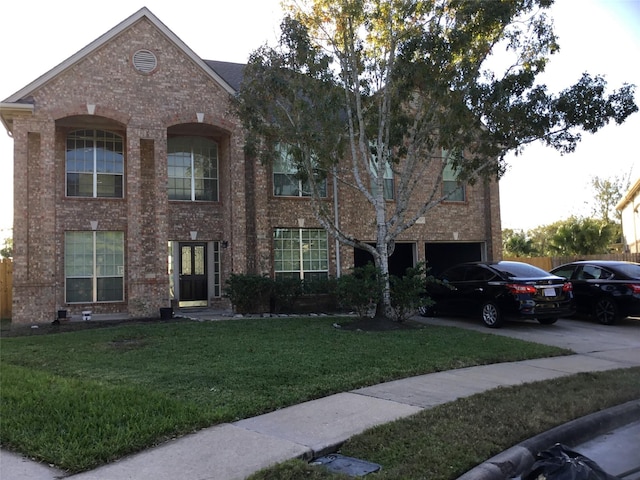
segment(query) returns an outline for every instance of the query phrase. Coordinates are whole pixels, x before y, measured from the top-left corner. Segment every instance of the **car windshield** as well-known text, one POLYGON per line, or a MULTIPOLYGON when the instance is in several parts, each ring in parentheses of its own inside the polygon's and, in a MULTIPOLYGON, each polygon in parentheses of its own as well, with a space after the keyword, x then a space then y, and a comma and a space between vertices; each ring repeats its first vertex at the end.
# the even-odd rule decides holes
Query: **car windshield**
POLYGON ((500 262, 492 265, 492 267, 504 273, 510 277, 520 277, 524 278, 539 277, 547 277, 551 275, 550 273, 537 267, 525 263, 509 262, 500 262))
POLYGON ((640 265, 631 263, 629 264, 621 264, 616 266, 617 269, 631 278, 640 279, 640 265))

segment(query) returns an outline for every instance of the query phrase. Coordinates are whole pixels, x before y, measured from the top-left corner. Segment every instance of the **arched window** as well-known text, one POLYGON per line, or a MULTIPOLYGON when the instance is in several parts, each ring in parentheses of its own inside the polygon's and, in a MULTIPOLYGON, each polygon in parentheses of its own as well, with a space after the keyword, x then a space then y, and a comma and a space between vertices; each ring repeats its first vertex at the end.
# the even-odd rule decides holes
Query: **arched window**
POLYGON ((168 139, 168 194, 170 200, 205 201, 218 201, 218 146, 216 142, 207 138, 191 136, 173 137, 168 139))
POLYGON ((78 130, 68 134, 66 142, 66 194, 70 197, 92 197, 123 198, 124 159, 123 138, 115 133, 99 130, 78 130))

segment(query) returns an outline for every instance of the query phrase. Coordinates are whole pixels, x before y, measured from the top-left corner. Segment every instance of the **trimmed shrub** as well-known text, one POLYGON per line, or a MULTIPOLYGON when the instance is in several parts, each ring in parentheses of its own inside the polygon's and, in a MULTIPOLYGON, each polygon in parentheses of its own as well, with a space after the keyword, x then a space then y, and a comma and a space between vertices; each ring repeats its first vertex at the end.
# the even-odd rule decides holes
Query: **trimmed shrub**
POLYGON ((232 274, 226 281, 226 287, 224 291, 225 296, 229 298, 233 306, 236 313, 264 313, 270 311, 270 299, 274 288, 273 284, 273 280, 268 277, 252 274, 232 274))
POLYGON ((403 322, 415 314, 420 306, 424 305, 430 301, 425 298, 426 272, 425 265, 422 262, 415 267, 410 267, 405 271, 405 275, 401 277, 393 276, 390 277, 390 284, 391 304, 393 309, 394 319, 399 322, 403 322))
POLYGON ((271 298, 271 311, 275 313, 287 312, 291 311, 296 300, 298 298, 303 294, 303 284, 300 279, 288 278, 274 280, 271 298))
POLYGON ((354 268, 351 274, 344 275, 337 279, 337 296, 341 307, 355 311, 359 317, 363 318, 369 316, 371 311, 375 312, 376 306, 382 298, 383 286, 382 276, 379 269, 369 262, 366 266, 354 268))

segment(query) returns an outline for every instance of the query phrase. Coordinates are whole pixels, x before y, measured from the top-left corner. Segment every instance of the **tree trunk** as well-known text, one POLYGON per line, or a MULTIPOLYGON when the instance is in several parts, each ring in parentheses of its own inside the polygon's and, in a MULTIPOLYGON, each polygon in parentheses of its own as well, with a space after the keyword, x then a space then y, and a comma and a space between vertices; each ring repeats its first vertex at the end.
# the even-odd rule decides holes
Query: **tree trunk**
POLYGON ((392 319, 391 295, 390 289, 389 266, 389 245, 387 241, 387 235, 386 222, 378 225, 378 235, 376 249, 378 254, 376 258, 376 265, 383 277, 383 283, 382 300, 376 311, 376 316, 388 319, 392 319))

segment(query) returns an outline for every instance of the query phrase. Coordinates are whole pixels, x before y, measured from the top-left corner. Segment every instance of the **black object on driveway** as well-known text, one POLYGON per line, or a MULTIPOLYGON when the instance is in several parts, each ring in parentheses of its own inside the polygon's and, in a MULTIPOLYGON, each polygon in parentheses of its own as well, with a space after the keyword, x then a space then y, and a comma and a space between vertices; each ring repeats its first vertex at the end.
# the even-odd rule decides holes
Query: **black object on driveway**
POLYGON ((610 325, 623 318, 630 316, 640 316, 640 264, 632 262, 618 261, 591 260, 574 262, 562 265, 550 271, 554 274, 572 281, 577 311, 591 315, 599 322, 606 325, 610 325))
POLYGON ((510 261, 498 262, 474 262, 459 264, 448 269, 436 277, 436 282, 427 282, 426 293, 435 303, 420 309, 421 316, 449 315, 468 316, 479 316, 487 327, 494 328, 500 327, 507 318, 522 319, 526 318, 538 320, 541 324, 553 324, 559 318, 573 315, 575 311, 571 281, 526 263, 510 261))

